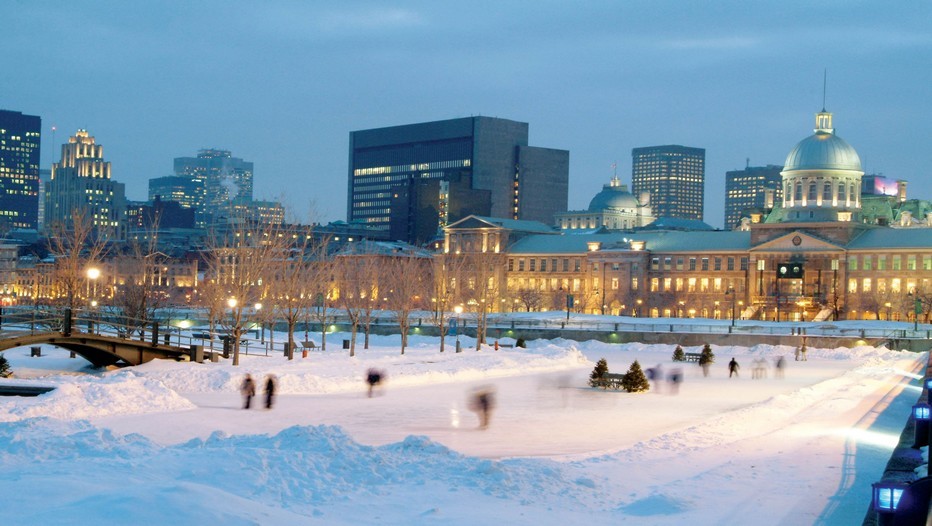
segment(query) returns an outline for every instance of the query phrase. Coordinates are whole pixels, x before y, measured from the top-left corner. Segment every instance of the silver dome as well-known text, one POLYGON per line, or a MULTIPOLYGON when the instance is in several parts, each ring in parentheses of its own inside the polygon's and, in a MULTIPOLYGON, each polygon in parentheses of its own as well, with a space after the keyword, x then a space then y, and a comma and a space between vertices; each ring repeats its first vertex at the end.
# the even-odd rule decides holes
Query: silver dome
POLYGON ((788 155, 785 162, 783 171, 804 170, 848 170, 861 171, 860 159, 856 151, 844 140, 830 132, 820 130, 798 143, 788 155))
POLYGON ((636 197, 620 186, 603 185, 603 190, 594 196, 589 205, 588 211, 600 211, 610 209, 615 209, 636 210, 640 204, 636 197))

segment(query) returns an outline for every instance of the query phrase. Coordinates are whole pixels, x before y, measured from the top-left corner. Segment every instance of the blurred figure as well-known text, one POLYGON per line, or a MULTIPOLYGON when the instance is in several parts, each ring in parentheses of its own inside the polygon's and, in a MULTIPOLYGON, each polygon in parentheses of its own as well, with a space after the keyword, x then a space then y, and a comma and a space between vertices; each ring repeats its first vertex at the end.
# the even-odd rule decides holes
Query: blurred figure
POLYGON ((670 385, 670 394, 674 395, 678 394, 679 385, 683 379, 683 371, 677 367, 672 369, 668 377, 670 385))
POLYGON ((782 355, 776 359, 775 368, 775 378, 784 378, 784 373, 785 361, 782 355))
POLYGON ((486 386, 477 389, 473 394, 469 405, 469 409, 477 413, 479 417, 480 422, 479 429, 487 429, 489 424, 491 413, 495 406, 495 392, 493 387, 486 386))
POLYGON ((374 389, 382 384, 382 383, 386 374, 382 371, 374 368, 370 368, 367 373, 366 382, 368 386, 368 397, 372 397, 374 389))
POLYGON ((801 352, 800 347, 797 346, 795 349, 795 361, 799 361, 801 352))
POLYGON ((704 377, 708 377, 711 363, 710 361, 705 361, 700 363, 700 367, 702 368, 703 374, 704 377))
POLYGON ((660 394, 661 390, 661 383, 664 377, 661 364, 658 364, 656 367, 647 369, 646 374, 648 379, 651 383, 657 394, 660 394))
POLYGON ((241 386, 241 392, 244 398, 244 409, 250 409, 252 399, 256 393, 256 386, 254 381, 250 374, 246 374, 246 375, 241 386))
POLYGON ((763 357, 759 357, 754 359, 753 363, 752 374, 752 379, 761 379, 766 378, 767 374, 766 372, 767 366, 765 359, 763 357))
POLYGON ((266 409, 271 409, 273 405, 276 388, 276 383, 274 375, 270 374, 267 378, 265 384, 265 403, 266 409))
POLYGON ((729 373, 729 379, 733 376, 738 376, 738 370, 740 366, 739 365, 734 357, 733 357, 728 365, 729 373))

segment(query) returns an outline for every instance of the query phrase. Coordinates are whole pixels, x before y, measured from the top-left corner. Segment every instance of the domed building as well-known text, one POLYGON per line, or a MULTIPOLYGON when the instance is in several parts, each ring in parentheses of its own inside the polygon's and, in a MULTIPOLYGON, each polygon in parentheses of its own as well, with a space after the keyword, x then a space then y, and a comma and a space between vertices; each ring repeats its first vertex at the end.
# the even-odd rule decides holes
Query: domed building
POLYGON ((592 198, 586 210, 571 211, 555 214, 555 220, 558 227, 562 230, 593 230, 601 228, 612 230, 628 230, 645 226, 655 220, 650 207, 648 194, 643 195, 640 200, 629 192, 627 186, 622 184, 617 176, 612 178, 609 184, 604 185, 602 190, 592 198))
POLYGON ((836 135, 832 123, 832 114, 824 110, 816 114, 814 134, 800 141, 788 154, 781 175, 783 179, 783 205, 772 213, 767 219, 767 223, 784 222, 795 222, 858 221, 861 207, 861 179, 864 174, 858 154, 846 141, 836 135))

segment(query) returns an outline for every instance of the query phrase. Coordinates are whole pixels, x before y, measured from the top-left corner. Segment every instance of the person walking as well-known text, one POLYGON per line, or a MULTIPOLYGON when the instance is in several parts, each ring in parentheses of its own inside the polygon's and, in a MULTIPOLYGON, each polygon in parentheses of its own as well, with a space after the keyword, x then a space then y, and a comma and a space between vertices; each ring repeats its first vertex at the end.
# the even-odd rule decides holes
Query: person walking
POLYGON ((733 357, 729 363, 728 365, 729 371, 729 379, 733 376, 738 376, 738 373, 739 365, 734 357, 733 357))
POLYGON ((276 384, 274 375, 270 374, 267 378, 265 384, 265 403, 266 409, 271 409, 273 405, 276 388, 276 384))
POLYGON ((366 381, 368 388, 368 397, 372 398, 374 389, 381 384, 385 375, 383 371, 374 368, 370 368, 367 372, 366 381))
POLYGON ((491 413, 495 405, 495 399, 494 390, 489 387, 484 387, 475 392, 470 403, 470 409, 474 411, 478 414, 480 421, 479 429, 487 429, 489 424, 491 413))
POLYGON ((244 398, 244 409, 250 409, 252 399, 256 393, 256 386, 254 381, 250 374, 246 374, 246 375, 241 385, 241 392, 244 398))

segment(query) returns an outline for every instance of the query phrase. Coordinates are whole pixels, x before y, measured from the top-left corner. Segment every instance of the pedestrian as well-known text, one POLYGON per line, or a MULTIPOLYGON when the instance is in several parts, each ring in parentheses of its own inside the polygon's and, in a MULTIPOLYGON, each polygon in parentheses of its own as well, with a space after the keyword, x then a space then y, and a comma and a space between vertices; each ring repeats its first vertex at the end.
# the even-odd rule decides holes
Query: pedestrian
POLYGON ((241 392, 244 398, 244 409, 250 409, 252 397, 256 395, 256 386, 254 381, 250 374, 246 374, 241 386, 241 392))
POLYGON ((648 378, 653 385, 656 393, 660 395, 661 389, 661 383, 664 378, 664 374, 660 363, 656 367, 647 369, 647 373, 648 378))
POLYGON ((270 374, 267 378, 265 384, 265 401, 266 409, 271 409, 273 405, 276 388, 276 384, 274 375, 270 374))
POLYGON ((678 393, 679 385, 682 381, 683 377, 683 372, 679 367, 672 369, 668 377, 670 385, 670 394, 674 395, 678 393))
POLYGON ((374 368, 370 368, 367 372, 366 381, 368 388, 368 397, 372 397, 374 388, 380 385, 383 380, 384 376, 384 372, 374 368))
POLYGON ((775 366, 775 378, 784 378, 784 372, 783 372, 785 365, 785 361, 782 355, 777 358, 775 366))
POLYGON ((797 346, 795 349, 795 361, 799 361, 800 359, 800 353, 801 355, 800 347, 797 346))
POLYGON ((475 391, 470 402, 470 409, 478 414, 480 422, 479 429, 487 429, 489 424, 491 413, 495 406, 495 393, 493 388, 489 387, 482 387, 475 391))
POLYGON ((728 365, 729 371, 729 377, 730 379, 733 375, 738 377, 738 373, 739 365, 734 357, 733 357, 729 363, 728 365))
POLYGON ((803 344, 800 349, 801 359, 801 361, 807 361, 807 348, 805 344, 803 344))

